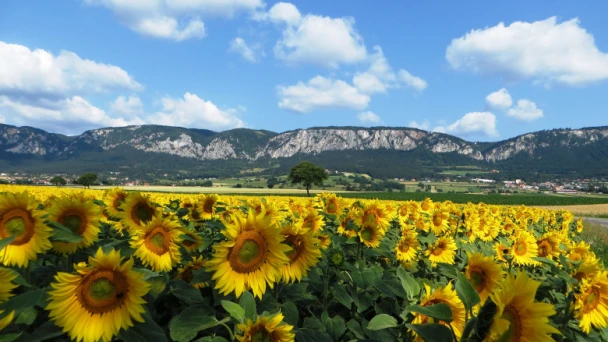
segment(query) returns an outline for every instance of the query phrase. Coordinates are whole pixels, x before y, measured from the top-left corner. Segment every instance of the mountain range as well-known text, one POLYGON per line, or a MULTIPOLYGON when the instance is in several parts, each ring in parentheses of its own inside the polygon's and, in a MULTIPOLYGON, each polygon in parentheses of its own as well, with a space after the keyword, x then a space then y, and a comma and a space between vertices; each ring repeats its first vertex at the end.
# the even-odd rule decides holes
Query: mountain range
POLYGON ((469 166, 484 170, 499 170, 501 177, 600 177, 608 175, 608 126, 576 129, 557 129, 534 132, 497 142, 470 142, 451 135, 412 128, 382 127, 365 128, 357 127, 316 127, 277 133, 264 130, 236 129, 220 132, 198 129, 151 125, 105 128, 90 130, 76 136, 65 136, 26 126, 22 127, 0 124, 0 172, 67 173, 120 171, 140 178, 151 178, 170 173, 174 178, 234 176, 246 172, 253 173, 282 174, 300 160, 309 160, 334 170, 366 173, 379 178, 404 178, 432 176, 446 169, 469 166))

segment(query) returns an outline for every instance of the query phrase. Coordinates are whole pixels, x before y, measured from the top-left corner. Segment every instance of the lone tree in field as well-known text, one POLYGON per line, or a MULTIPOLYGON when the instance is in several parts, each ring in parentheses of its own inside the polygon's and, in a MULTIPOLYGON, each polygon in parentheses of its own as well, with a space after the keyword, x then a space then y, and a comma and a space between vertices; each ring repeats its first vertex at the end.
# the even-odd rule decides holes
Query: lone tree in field
POLYGON ((83 186, 86 188, 88 188, 97 181, 97 175, 94 173, 90 172, 84 174, 79 177, 75 183, 83 186))
POLYGON ((310 195, 309 191, 313 184, 314 185, 319 186, 323 186, 323 180, 328 179, 328 175, 325 169, 310 162, 304 161, 291 168, 288 178, 292 184, 302 184, 306 189, 308 197, 310 195))
POLYGON ((50 183, 56 186, 63 186, 67 184, 67 182, 64 178, 59 176, 54 176, 50 181, 50 183))

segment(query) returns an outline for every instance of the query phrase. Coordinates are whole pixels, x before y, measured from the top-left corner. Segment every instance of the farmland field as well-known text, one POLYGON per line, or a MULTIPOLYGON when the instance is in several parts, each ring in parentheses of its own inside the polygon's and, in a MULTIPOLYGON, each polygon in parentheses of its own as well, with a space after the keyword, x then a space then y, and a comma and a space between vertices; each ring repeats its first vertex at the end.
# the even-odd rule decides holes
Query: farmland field
POLYGON ((591 224, 589 229, 569 211, 478 203, 461 204, 433 199, 399 201, 345 198, 326 192, 313 197, 137 192, 114 188, 105 190, 1 185, 0 190, 0 299, 0 340, 5 341, 200 341, 356 341, 608 341, 608 272, 605 268, 606 249, 596 248, 607 241, 603 230, 591 224))

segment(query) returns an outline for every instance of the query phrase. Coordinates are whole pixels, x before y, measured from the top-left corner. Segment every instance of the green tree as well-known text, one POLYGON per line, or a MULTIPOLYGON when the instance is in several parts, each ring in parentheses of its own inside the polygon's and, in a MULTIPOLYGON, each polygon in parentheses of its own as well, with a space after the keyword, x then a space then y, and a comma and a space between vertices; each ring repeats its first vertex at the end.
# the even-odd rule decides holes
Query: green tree
POLYGON ((94 173, 90 172, 84 174, 79 177, 75 183, 83 186, 86 188, 88 188, 97 181, 97 175, 94 173))
POLYGON ((306 189, 308 197, 310 196, 309 189, 314 185, 319 186, 323 186, 323 181, 328 179, 328 175, 325 169, 310 162, 304 161, 291 168, 288 178, 292 184, 302 184, 306 189))
POLYGON ((64 178, 59 176, 54 176, 50 181, 50 183, 56 186, 63 186, 67 184, 67 182, 64 178))

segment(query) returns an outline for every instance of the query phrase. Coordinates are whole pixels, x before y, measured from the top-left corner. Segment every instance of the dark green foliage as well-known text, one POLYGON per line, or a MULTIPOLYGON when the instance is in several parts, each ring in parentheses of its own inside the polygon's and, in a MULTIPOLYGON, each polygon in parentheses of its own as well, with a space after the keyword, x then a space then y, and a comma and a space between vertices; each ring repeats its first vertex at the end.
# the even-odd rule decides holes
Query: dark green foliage
POLYGON ((92 186, 97 180, 97 174, 92 172, 88 172, 80 176, 75 182, 77 184, 84 186, 85 188, 89 188, 91 184, 92 186))
POLYGON ((64 178, 59 176, 54 176, 50 181, 50 183, 56 186, 63 186, 67 184, 67 182, 64 178))
POLYGON ((310 196, 309 189, 314 185, 319 186, 323 186, 323 181, 327 179, 328 175, 325 169, 310 162, 304 161, 293 167, 290 171, 288 178, 291 183, 296 184, 301 184, 305 187, 307 191, 307 195, 310 196))

